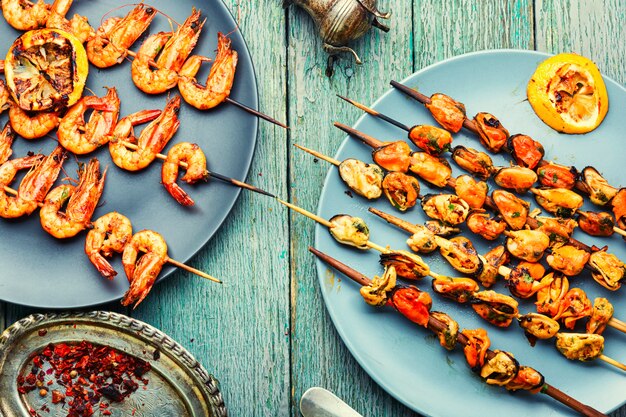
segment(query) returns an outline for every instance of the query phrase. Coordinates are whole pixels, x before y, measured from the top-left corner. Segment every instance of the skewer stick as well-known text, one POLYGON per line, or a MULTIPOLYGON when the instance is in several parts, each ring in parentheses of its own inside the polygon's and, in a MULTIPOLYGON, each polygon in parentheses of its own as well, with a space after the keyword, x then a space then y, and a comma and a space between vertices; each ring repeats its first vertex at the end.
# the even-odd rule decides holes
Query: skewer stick
MULTIPOLYGON (((250 113, 257 117, 261 118, 274 124, 286 129, 289 129, 289 127, 281 122, 252 108, 229 97, 226 97, 225 101, 238 107, 245 111, 250 113)), ((134 58, 136 57, 137 53, 131 50, 126 50, 128 55, 134 58)), ((160 68, 154 60, 150 60, 149 65, 157 69, 160 68)), ((107 44, 110 41, 106 40, 107 44)))
MULTIPOLYGON (((212 172, 207 170, 207 174, 210 176, 242 188, 275 198, 276 196, 266 191, 251 185, 243 182, 223 175, 218 173, 212 172)), ((138 150, 139 146, 135 144, 125 141, 120 141, 121 144, 132 150, 138 150)), ((167 156, 159 153, 155 157, 164 161, 167 159, 167 156)), ((179 165, 187 170, 188 164, 184 161, 180 161, 179 165)))
POLYGON ((312 150, 300 145, 296 144, 294 144, 294 146, 316 157, 332 164, 336 166, 340 166, 340 161, 316 151, 312 150))
POLYGON ((622 370, 622 371, 626 371, 626 365, 619 362, 603 354, 602 354, 597 358, 604 361, 622 370))
POLYGON ((168 257, 167 262, 181 269, 185 270, 194 274, 201 277, 217 283, 222 284, 222 281, 204 272, 172 259, 168 257))
POLYGON ((375 149, 380 147, 384 145, 385 143, 371 136, 365 134, 344 124, 338 122, 334 122, 334 126, 354 137, 360 140, 367 145, 375 149))
POLYGON ((412 129, 408 126, 386 115, 364 105, 356 101, 343 96, 337 94, 338 97, 371 115, 381 119, 395 126, 408 132, 412 129))
MULTIPOLYGON (((540 392, 549 396, 576 411, 588 417, 606 417, 606 415, 580 402, 547 383, 545 383, 540 392)), ((335 259, 314 248, 309 247, 309 251, 324 262, 361 285, 368 285, 372 282, 368 277, 355 270, 335 259)), ((429 316, 428 323, 428 327, 431 331, 440 332, 446 329, 446 325, 432 316, 429 316)), ((459 332, 457 342, 461 345, 467 345, 469 341, 466 336, 459 332)), ((496 354, 491 350, 487 350, 487 357, 490 359, 496 354)))

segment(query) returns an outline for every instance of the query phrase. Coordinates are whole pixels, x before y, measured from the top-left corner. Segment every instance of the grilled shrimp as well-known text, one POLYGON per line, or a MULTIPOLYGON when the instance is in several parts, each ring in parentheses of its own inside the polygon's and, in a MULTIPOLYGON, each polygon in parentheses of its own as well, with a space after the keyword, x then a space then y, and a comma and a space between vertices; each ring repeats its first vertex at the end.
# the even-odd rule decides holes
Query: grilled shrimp
POLYGON ((16 135, 9 122, 7 122, 4 128, 0 134, 0 164, 2 164, 10 158, 12 154, 12 144, 16 137, 16 135))
POLYGON ((168 152, 166 161, 162 164, 162 172, 161 176, 163 185, 176 201, 182 205, 189 206, 195 203, 188 195, 176 182, 179 171, 179 165, 182 161, 187 165, 185 175, 180 179, 189 184, 193 184, 199 181, 208 179, 208 173, 206 165, 206 157, 198 145, 187 142, 183 142, 176 145, 168 152))
POLYGON ((156 15, 156 10, 143 4, 139 4, 123 18, 115 17, 107 19, 97 31, 94 37, 88 41, 86 49, 88 58, 91 63, 97 67, 102 68, 106 68, 121 63, 128 54, 128 49, 141 35, 148 27, 153 19, 156 15))
POLYGON ((93 224, 93 228, 88 232, 85 243, 85 252, 90 261, 105 278, 112 279, 117 273, 112 267, 105 257, 111 257, 114 252, 121 253, 126 245, 130 240, 132 236, 132 226, 130 220, 126 217, 116 212, 110 212, 97 219, 93 224))
POLYGON ((72 34, 82 43, 84 43, 95 36, 95 32, 89 23, 86 17, 76 14, 72 18, 68 20, 66 16, 74 0, 55 0, 51 7, 50 14, 46 21, 46 27, 48 28, 59 29, 72 34))
POLYGON ((195 46, 202 29, 204 22, 200 22, 200 12, 195 10, 178 29, 175 33, 160 33, 150 36, 142 45, 132 64, 131 73, 133 81, 138 88, 147 94, 158 94, 176 86, 178 79, 178 73, 182 68, 189 55, 195 46), (154 70, 150 68, 150 60, 156 60, 158 69, 154 70))
MULTIPOLYGON (((0 79, 0 114, 2 113, 10 107, 10 95, 9 90, 4 81, 0 79)), ((2 61, 2 66, 4 62, 5 61, 2 61)))
POLYGON ((3 14, 8 23, 14 28, 18 30, 25 31, 36 29, 44 26, 50 14, 51 6, 42 0, 39 0, 35 3, 28 0, 2 0, 1 4, 3 14))
POLYGON ((11 105, 9 111, 9 120, 14 131, 22 137, 26 139, 35 139, 43 137, 56 128, 60 124, 59 112, 28 112, 15 105, 11 105))
POLYGON ((202 62, 208 61, 208 58, 195 55, 190 57, 183 66, 179 74, 180 78, 178 82, 178 86, 183 99, 189 104, 201 110, 206 110, 215 107, 225 100, 230 94, 233 83, 238 57, 237 52, 231 49, 231 40, 221 33, 218 33, 218 48, 217 55, 209 73, 205 87, 198 83, 195 77, 199 70, 202 62))
POLYGON ((86 167, 81 167, 79 174, 79 181, 77 186, 66 184, 58 186, 47 195, 40 212, 40 218, 43 229, 56 238, 61 239, 73 237, 90 225, 91 218, 95 210, 103 191, 106 175, 106 170, 101 176, 99 161, 93 158, 86 167), (67 205, 64 213, 60 211, 67 201, 67 205))
POLYGON ((22 201, 19 196, 9 196, 4 191, 4 187, 9 186, 14 180, 19 170, 30 169, 44 158, 42 154, 9 160, 0 166, 0 216, 6 218, 16 218, 33 211, 37 206, 36 201, 33 208, 31 202, 22 201))
POLYGON ((122 260, 125 272, 130 283, 130 287, 122 300, 122 305, 126 306, 134 302, 134 308, 147 296, 163 266, 168 261, 167 250, 167 244, 159 233, 149 230, 143 230, 134 235, 124 249, 122 260), (140 252, 144 254, 139 258, 140 252))
POLYGON ((107 142, 116 124, 119 115, 120 101, 115 88, 108 88, 107 95, 101 98, 94 96, 85 96, 69 109, 65 116, 61 119, 57 133, 59 143, 68 150, 78 155, 82 155, 92 152, 107 142), (93 110, 88 122, 85 122, 85 113, 89 110, 93 110))
POLYGON ((131 171, 138 171, 148 166, 164 148, 178 129, 180 122, 177 116, 180 106, 180 96, 176 96, 168 102, 163 112, 154 120, 155 111, 143 111, 122 119, 117 125, 113 134, 113 138, 109 143, 109 149, 113 161, 118 167, 131 171), (140 123, 144 123, 146 119, 152 121, 141 133, 138 138, 134 136, 133 126, 140 123), (136 150, 129 149, 123 140, 138 145, 136 150))

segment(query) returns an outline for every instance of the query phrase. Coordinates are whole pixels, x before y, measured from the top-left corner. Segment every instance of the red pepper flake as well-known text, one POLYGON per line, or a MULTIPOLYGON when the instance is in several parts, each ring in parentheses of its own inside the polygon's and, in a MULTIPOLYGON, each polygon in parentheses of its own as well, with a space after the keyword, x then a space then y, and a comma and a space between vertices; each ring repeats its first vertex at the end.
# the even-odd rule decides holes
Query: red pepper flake
POLYGON ((41 337, 45 336, 47 333, 48 332, 47 329, 41 329, 38 331, 38 335, 41 337))
MULTIPOLYGON (((142 377, 152 369, 150 363, 106 346, 95 346, 85 341, 76 344, 49 344, 33 358, 33 366, 28 375, 17 375, 18 393, 25 394, 44 384, 45 375, 54 375, 53 377, 60 386, 64 387, 65 393, 60 390, 52 390, 52 404, 64 402, 68 417, 88 417, 94 415, 94 407, 101 409, 103 415, 112 415, 107 409, 110 404, 100 401, 105 398, 111 401, 120 402, 137 390, 141 381, 145 387, 149 380, 142 377), (44 364, 50 365, 44 372, 44 364)), ((48 386, 53 383, 53 378, 47 381, 48 386)), ((31 415, 37 415, 34 410, 30 410, 31 415)))

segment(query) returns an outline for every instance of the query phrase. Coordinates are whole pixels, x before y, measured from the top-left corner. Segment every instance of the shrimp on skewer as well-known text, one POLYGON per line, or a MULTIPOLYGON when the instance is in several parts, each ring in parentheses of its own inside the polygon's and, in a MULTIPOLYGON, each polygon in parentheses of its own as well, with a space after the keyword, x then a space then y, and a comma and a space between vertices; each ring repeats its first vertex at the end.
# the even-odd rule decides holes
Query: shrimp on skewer
POLYGON ((50 14, 51 6, 42 0, 39 0, 35 3, 28 0, 2 0, 1 4, 3 14, 8 23, 15 29, 25 31, 36 29, 44 26, 50 14))
POLYGON ((85 252, 91 262, 104 277, 111 280, 117 273, 112 267, 105 257, 111 257, 115 251, 117 253, 122 253, 126 244, 132 239, 132 224, 128 218, 116 212, 110 212, 97 219, 93 224, 93 228, 87 234, 85 245, 85 252))
POLYGON ((168 152, 167 157, 162 167, 162 182, 165 188, 180 205, 190 206, 194 204, 193 200, 176 182, 178 175, 181 161, 186 163, 186 174, 180 179, 189 184, 193 184, 199 181, 206 181, 209 176, 207 169, 206 157, 198 145, 187 142, 183 142, 176 145, 168 152))
POLYGON ((107 94, 103 97, 89 96, 84 97, 68 110, 66 114, 61 120, 58 129, 57 134, 59 142, 64 148, 78 155, 82 155, 92 152, 107 142, 117 122, 119 114, 120 101, 115 88, 108 88, 107 94), (93 110, 88 122, 85 122, 85 111, 93 110))
MULTIPOLYGON (((134 137, 133 125, 145 122, 145 112, 140 112, 123 119, 117 124, 113 134, 113 138, 109 143, 109 149, 113 161, 118 167, 131 171, 138 171, 148 166, 157 156, 166 145, 178 129, 180 122, 177 116, 180 106, 180 96, 176 96, 168 102, 163 112, 146 127, 138 137, 134 137), (138 146, 137 150, 132 150, 123 142, 129 142, 138 146)), ((154 111, 148 111, 147 117, 154 116, 154 111)))
POLYGON ((48 28, 59 29, 72 34, 82 43, 84 43, 95 36, 95 32, 89 23, 86 17, 76 14, 72 18, 68 20, 66 16, 74 0, 55 0, 51 7, 50 14, 46 21, 46 27, 48 28))
POLYGON ((91 218, 103 191, 106 175, 106 170, 101 175, 99 161, 93 158, 86 167, 81 167, 79 174, 79 181, 77 186, 66 184, 58 186, 47 195, 40 212, 40 218, 43 229, 54 237, 61 239, 73 237, 90 225, 91 218), (59 210, 67 203, 64 213, 59 210))
POLYGON ((29 210, 32 212, 37 206, 34 202, 34 207, 23 201, 18 197, 7 195, 3 188, 9 186, 13 181, 18 171, 31 168, 41 161, 45 157, 42 155, 34 155, 21 158, 13 159, 6 162, 0 166, 0 195, 0 217, 9 218, 16 218, 25 214, 29 210))
POLYGON ((86 50, 89 61, 98 68, 107 68, 117 64, 121 63, 128 54, 128 49, 141 35, 148 27, 153 19, 156 15, 156 9, 139 3, 128 15, 123 18, 115 17, 107 19, 97 31, 94 37, 87 42, 86 50))
POLYGON ((0 164, 4 164, 8 160, 12 154, 12 146, 13 142, 16 137, 16 134, 8 121, 0 134, 0 164))
MULTIPOLYGON (((9 90, 6 85, 4 81, 0 79, 0 114, 2 113, 10 107, 10 95, 9 90)), ((2 61, 2 70, 4 65, 4 61, 2 61)))
POLYGON ((158 94, 175 87, 178 81, 178 74, 196 44, 205 21, 200 21, 200 12, 194 9, 192 13, 183 24, 179 27, 175 33, 159 33, 151 36, 143 43, 132 64, 131 73, 133 81, 138 88, 147 94, 158 94), (151 66, 157 56, 156 63, 157 69, 152 70, 151 66))
POLYGON ((167 244, 160 234, 149 230, 145 230, 135 233, 124 249, 122 260, 125 272, 128 278, 130 285, 129 289, 122 300, 122 305, 126 306, 134 303, 134 308, 147 296, 163 266, 168 261, 167 250, 167 244), (139 258, 140 253, 144 254, 139 258))
POLYGON ((181 94, 187 103, 201 110, 206 110, 217 106, 229 97, 233 83, 238 57, 237 52, 231 49, 231 40, 221 33, 218 33, 218 49, 216 57, 206 81, 206 87, 199 84, 195 77, 199 70, 202 62, 208 61, 208 58, 195 55, 189 58, 185 63, 179 73, 180 77, 178 85, 181 94))
POLYGON ((9 120, 14 131, 22 137, 29 140, 40 138, 46 135, 56 128, 60 124, 59 112, 28 112, 20 108, 19 106, 11 104, 9 111, 9 120))

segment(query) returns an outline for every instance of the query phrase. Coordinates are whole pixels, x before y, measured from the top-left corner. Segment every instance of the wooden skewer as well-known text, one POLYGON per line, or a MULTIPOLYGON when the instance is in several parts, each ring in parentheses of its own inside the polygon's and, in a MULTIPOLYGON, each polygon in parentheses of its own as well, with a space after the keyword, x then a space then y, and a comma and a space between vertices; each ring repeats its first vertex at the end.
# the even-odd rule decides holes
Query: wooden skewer
MULTIPOLYGON (((286 129, 289 129, 289 127, 281 122, 252 108, 229 97, 225 97, 225 101, 238 107, 245 111, 250 113, 257 117, 261 118, 274 124, 286 129)), ((126 50, 127 54, 135 59, 137 53, 131 50, 126 50)), ((155 68, 159 68, 157 64, 154 60, 150 60, 149 65, 155 68)), ((105 40, 106 44, 110 41, 105 40)))
POLYGON ((619 362, 603 354, 602 354, 597 358, 604 361, 622 370, 622 371, 626 371, 626 365, 619 362))
MULTIPOLYGON (((251 185, 243 182, 223 175, 218 173, 212 172, 207 170, 207 175, 242 188, 275 198, 276 196, 266 191, 251 185)), ((135 144, 125 141, 120 141, 120 143, 130 149, 134 150, 138 150, 139 146, 135 144)), ((155 157, 164 161, 168 158, 166 155, 159 153, 155 157)), ((180 161, 179 165, 187 170, 188 164, 184 161, 180 161)))
MULTIPOLYGON (((540 392, 549 396, 578 412, 588 417, 607 417, 606 415, 580 402, 547 383, 545 383, 540 392)), ((309 251, 317 257, 346 276, 363 286, 371 284, 371 280, 366 276, 335 259, 314 248, 309 247, 309 251)), ((446 324, 429 315, 428 324, 428 328, 432 331, 438 333, 446 329, 446 324)), ((469 341, 466 336, 459 332, 456 342, 463 346, 467 345, 469 341)), ((495 354, 492 350, 487 350, 487 359, 493 358, 495 354)))
POLYGON ((177 267, 192 273, 196 275, 214 282, 222 284, 222 281, 204 272, 172 259, 168 257, 167 262, 177 267))
POLYGON ((294 146, 304 151, 330 163, 336 166, 340 166, 340 161, 316 151, 312 150, 300 145, 296 144, 294 144, 294 146))
POLYGON ((381 119, 395 126, 408 132, 410 132, 412 128, 386 115, 364 105, 356 101, 343 96, 337 94, 338 97, 371 115, 381 119))

